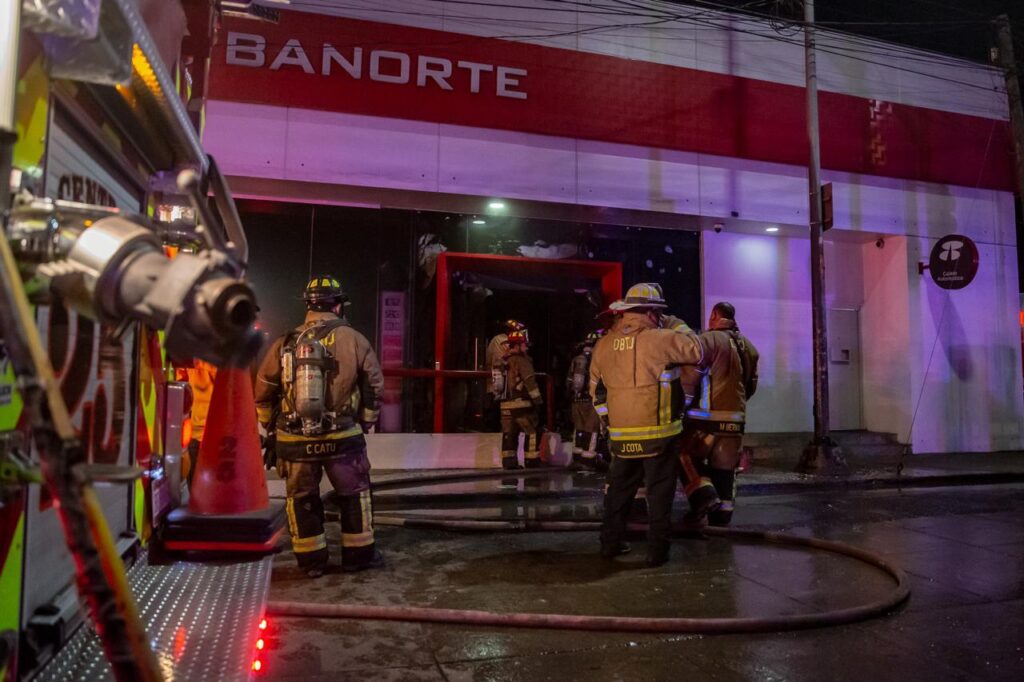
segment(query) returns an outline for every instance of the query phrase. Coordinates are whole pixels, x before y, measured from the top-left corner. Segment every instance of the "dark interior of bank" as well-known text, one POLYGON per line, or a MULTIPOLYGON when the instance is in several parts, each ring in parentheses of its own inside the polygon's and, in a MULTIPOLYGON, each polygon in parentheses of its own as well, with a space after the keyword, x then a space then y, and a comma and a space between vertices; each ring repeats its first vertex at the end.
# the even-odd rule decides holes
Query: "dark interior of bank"
MULTIPOLYGON (((238 204, 250 238, 250 277, 259 299, 261 329, 270 341, 301 322, 304 310, 301 293, 311 273, 330 273, 337 277, 350 297, 347 316, 381 353, 381 297, 388 292, 403 292, 402 366, 429 369, 435 367, 436 273, 439 252, 485 254, 557 260, 599 261, 621 264, 623 287, 642 280, 662 283, 670 311, 695 327, 701 326, 699 235, 695 232, 521 218, 501 215, 477 216, 435 212, 242 200, 238 204)), ((519 272, 514 265, 499 273, 450 272, 451 335, 445 365, 449 369, 483 368, 486 343, 510 317, 528 324, 536 370, 552 378, 555 394, 555 429, 567 420, 563 378, 577 343, 598 325, 595 317, 603 308, 598 281, 561 274, 557 265, 546 275, 519 272)), ((452 380, 445 391, 445 431, 491 430, 483 415, 483 380, 452 380)), ((426 433, 432 430, 433 382, 427 378, 403 378, 401 431, 426 433)))

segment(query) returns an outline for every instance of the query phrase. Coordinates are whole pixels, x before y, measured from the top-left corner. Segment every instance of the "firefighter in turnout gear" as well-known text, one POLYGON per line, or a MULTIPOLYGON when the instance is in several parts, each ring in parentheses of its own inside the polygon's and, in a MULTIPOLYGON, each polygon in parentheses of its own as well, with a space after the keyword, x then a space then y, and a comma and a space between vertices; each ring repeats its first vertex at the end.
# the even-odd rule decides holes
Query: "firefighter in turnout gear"
POLYGON ((520 432, 525 434, 524 461, 526 468, 540 467, 539 449, 541 433, 539 427, 538 409, 542 404, 541 393, 536 380, 533 364, 527 352, 529 342, 527 329, 522 329, 508 332, 507 347, 501 380, 500 402, 502 437, 502 466, 506 469, 519 469, 517 452, 520 432))
POLYGON ((589 374, 591 357, 594 346, 604 333, 604 329, 589 333, 579 347, 579 353, 573 358, 567 378, 567 386, 572 402, 572 421, 574 430, 573 459, 575 464, 600 471, 606 471, 609 465, 598 453, 602 429, 600 418, 594 408, 589 389, 589 374))
POLYGON ((337 494, 342 526, 342 569, 350 572, 383 565, 374 540, 368 458, 364 433, 372 429, 378 418, 384 381, 378 361, 367 339, 349 325, 342 310, 348 299, 335 278, 326 275, 312 278, 303 293, 308 312, 302 325, 275 341, 260 366, 256 383, 256 405, 261 426, 269 433, 276 432, 275 447, 278 471, 286 482, 286 508, 294 552, 300 567, 311 577, 320 577, 329 563, 319 482, 325 472, 337 494))
POLYGON ((199 359, 193 359, 189 366, 175 368, 176 380, 189 382, 192 398, 189 416, 191 431, 187 446, 183 456, 183 466, 187 480, 190 485, 197 465, 199 453, 213 392, 213 387, 217 371, 216 366, 199 359))
POLYGON ((639 283, 630 288, 625 298, 612 304, 612 311, 621 314, 611 331, 596 344, 592 355, 590 388, 597 412, 607 418, 610 450, 613 457, 601 535, 601 554, 608 559, 629 550, 622 540, 634 495, 642 483, 646 483, 649 521, 647 564, 653 566, 663 565, 669 558, 670 513, 678 474, 678 456, 683 394, 679 379, 681 366, 699 365, 703 352, 697 336, 659 327, 661 312, 666 306, 660 287, 639 283))
POLYGON ((708 329, 699 335, 704 351, 703 361, 696 367, 686 367, 683 377, 684 390, 691 398, 685 414, 685 423, 680 452, 682 482, 691 508, 685 520, 690 527, 701 527, 706 522, 717 526, 728 525, 732 517, 735 499, 736 469, 740 460, 747 400, 756 392, 758 352, 752 343, 739 332, 735 319, 735 309, 730 303, 720 302, 714 306, 709 319, 708 329))
POLYGON ((487 369, 491 374, 487 381, 487 393, 494 395, 500 395, 502 389, 498 386, 508 350, 508 334, 514 331, 525 331, 527 327, 522 323, 512 318, 504 322, 505 332, 496 335, 489 342, 485 352, 485 364, 487 369))
MULTIPOLYGON (((661 312, 659 316, 658 327, 688 334, 694 333, 687 323, 680 318, 661 312)), ((646 490, 642 485, 637 491, 634 502, 631 520, 646 521, 647 516, 646 495, 646 490)), ((598 315, 599 322, 606 323, 610 327, 614 325, 617 319, 621 317, 621 314, 610 308, 598 315)), ((664 300, 664 293, 660 283, 641 283, 633 287, 649 287, 660 299, 664 300)), ((604 492, 606 496, 610 485, 606 483, 604 492)))
POLYGON ((486 428, 495 429, 500 425, 498 404, 503 388, 505 365, 508 348, 508 333, 515 331, 521 331, 526 329, 524 324, 514 319, 508 319, 502 325, 504 332, 495 335, 489 342, 485 351, 485 371, 490 373, 486 380, 485 400, 484 411, 486 428))

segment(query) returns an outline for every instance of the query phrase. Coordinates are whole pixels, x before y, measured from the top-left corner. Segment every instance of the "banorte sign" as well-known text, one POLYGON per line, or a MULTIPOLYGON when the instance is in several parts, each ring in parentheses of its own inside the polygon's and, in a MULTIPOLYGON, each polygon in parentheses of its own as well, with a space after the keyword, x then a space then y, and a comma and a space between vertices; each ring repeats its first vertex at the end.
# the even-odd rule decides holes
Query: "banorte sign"
MULTIPOLYGON (((283 10, 278 24, 261 24, 225 16, 223 40, 214 47, 210 68, 209 99, 275 107, 395 119, 633 145, 797 165, 807 163, 806 135, 803 130, 804 89, 783 83, 752 79, 659 61, 654 51, 647 60, 420 26, 283 10)), ((822 164, 832 170, 1008 190, 1014 186, 1009 158, 983 159, 985 148, 1011 144, 1007 122, 893 103, 884 103, 885 121, 876 121, 879 102, 836 92, 820 92, 821 115, 833 123, 833 134, 822 141, 822 164), (887 149, 884 155, 865 154, 882 142, 887 149), (939 145, 943 154, 927 153, 939 145), (986 168, 980 183, 977 169, 986 168)), ((272 111, 251 110, 251 117, 276 116, 272 111)))
POLYGON ((326 78, 339 77, 360 80, 364 78, 375 82, 403 86, 412 85, 452 92, 458 87, 472 94, 488 93, 497 97, 526 100, 529 96, 522 81, 529 75, 526 69, 474 61, 452 59, 389 49, 372 49, 356 46, 340 50, 326 42, 316 45, 303 45, 299 39, 290 38, 282 45, 269 45, 261 34, 228 31, 225 62, 230 65, 277 71, 285 67, 300 69, 307 74, 318 74, 326 78))

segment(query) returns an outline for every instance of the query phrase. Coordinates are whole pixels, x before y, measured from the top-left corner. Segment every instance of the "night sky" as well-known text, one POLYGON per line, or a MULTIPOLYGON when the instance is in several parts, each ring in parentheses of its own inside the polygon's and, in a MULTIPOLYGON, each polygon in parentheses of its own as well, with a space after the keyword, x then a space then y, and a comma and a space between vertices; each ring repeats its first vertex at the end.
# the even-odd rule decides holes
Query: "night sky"
MULTIPOLYGON (((1014 49, 1019 72, 1024 74, 1024 0, 816 0, 816 20, 822 27, 871 37, 964 58, 983 63, 989 63, 989 50, 996 43, 992 18, 1005 13, 1010 17, 1014 40, 1014 49)), ((712 0, 708 2, 675 0, 676 4, 745 11, 757 14, 803 19, 803 0, 712 0)), ((1017 212, 1018 271, 1021 291, 1024 292, 1024 213, 1018 196, 1017 212)))
MULTIPOLYGON (((1024 0, 816 0, 816 21, 825 27, 959 56, 981 62, 988 62, 988 50, 994 43, 994 35, 990 20, 1002 13, 1010 15, 1015 33, 1015 52, 1019 58, 1024 56, 1024 0)), ((714 8, 728 8, 760 14, 802 18, 802 0, 713 0, 708 2, 676 0, 676 3, 714 8)))

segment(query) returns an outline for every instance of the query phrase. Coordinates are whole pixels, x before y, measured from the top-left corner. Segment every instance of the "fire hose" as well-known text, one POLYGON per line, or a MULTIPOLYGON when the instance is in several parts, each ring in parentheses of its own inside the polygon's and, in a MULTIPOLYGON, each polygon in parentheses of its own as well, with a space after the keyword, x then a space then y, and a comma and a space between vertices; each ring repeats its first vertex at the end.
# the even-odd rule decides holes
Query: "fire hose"
MULTIPOLYGON (((705 535, 743 541, 813 549, 851 558, 887 574, 894 582, 894 588, 883 597, 862 605, 815 613, 757 617, 712 618, 690 617, 646 617, 527 613, 504 613, 470 610, 407 606, 382 606, 362 604, 334 604, 291 602, 269 602, 268 614, 287 617, 329 618, 437 623, 479 626, 618 632, 699 634, 730 634, 771 632, 837 626, 857 622, 884 615, 901 605, 911 595, 908 580, 903 570, 874 553, 845 543, 778 532, 733 528, 708 527, 701 532, 705 535)), ((374 520, 377 525, 396 526, 413 529, 482 532, 568 532, 593 531, 599 529, 600 523, 595 521, 436 519, 378 515, 374 520)), ((457 481, 509 477, 507 472, 474 472, 391 479, 380 487, 396 488, 457 481)), ((564 472, 564 469, 528 473, 533 476, 564 472)), ((631 524, 630 532, 643 530, 644 525, 631 524)))

